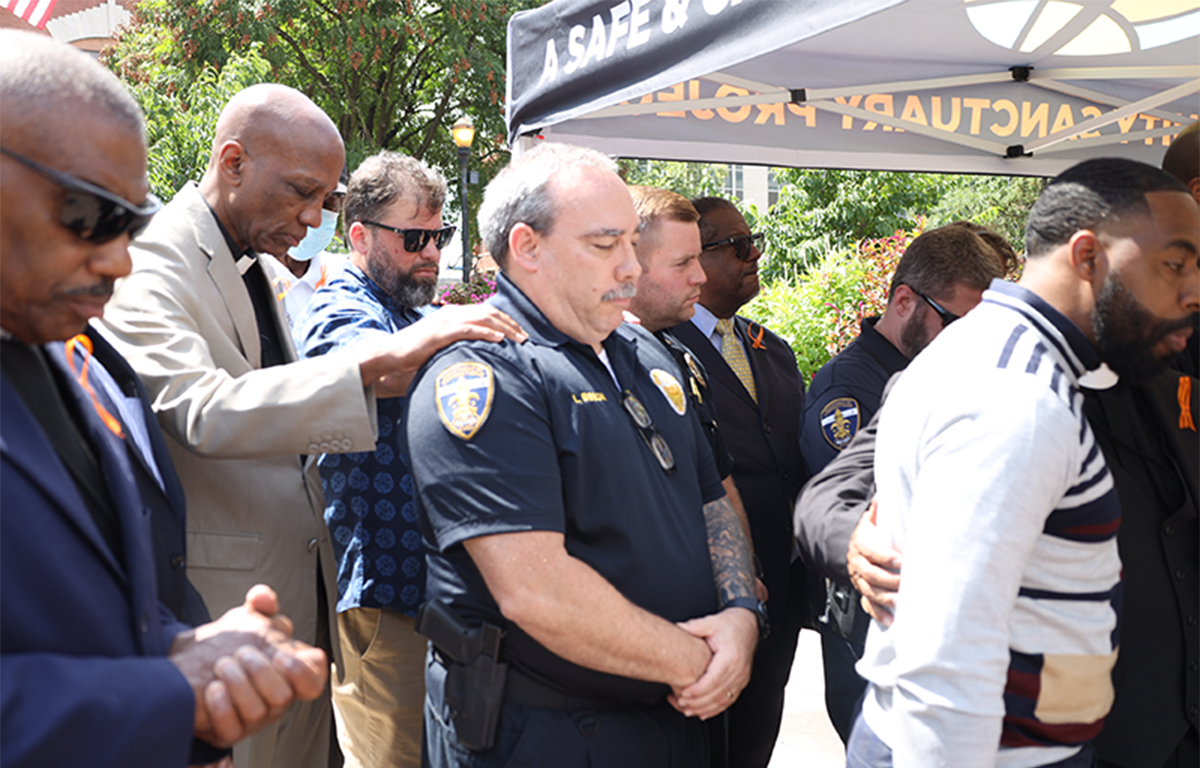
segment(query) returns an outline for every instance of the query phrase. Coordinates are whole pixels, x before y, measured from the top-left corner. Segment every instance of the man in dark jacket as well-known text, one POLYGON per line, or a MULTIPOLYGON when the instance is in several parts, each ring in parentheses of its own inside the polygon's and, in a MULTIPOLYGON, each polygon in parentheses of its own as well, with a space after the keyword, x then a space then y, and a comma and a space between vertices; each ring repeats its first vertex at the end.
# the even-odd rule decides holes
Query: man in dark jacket
POLYGON ((758 267, 763 237, 752 233, 733 203, 719 198, 703 198, 692 201, 700 214, 701 262, 706 276, 693 319, 674 327, 671 331, 696 354, 709 373, 711 389, 726 446, 734 459, 733 479, 741 494, 767 591, 771 634, 757 650, 751 682, 729 713, 729 765, 733 768, 764 768, 769 761, 782 719, 783 698, 800 628, 810 617, 803 564, 791 558, 790 519, 792 504, 807 475, 799 449, 799 425, 806 393, 789 343, 763 327, 735 313, 759 292, 758 267))

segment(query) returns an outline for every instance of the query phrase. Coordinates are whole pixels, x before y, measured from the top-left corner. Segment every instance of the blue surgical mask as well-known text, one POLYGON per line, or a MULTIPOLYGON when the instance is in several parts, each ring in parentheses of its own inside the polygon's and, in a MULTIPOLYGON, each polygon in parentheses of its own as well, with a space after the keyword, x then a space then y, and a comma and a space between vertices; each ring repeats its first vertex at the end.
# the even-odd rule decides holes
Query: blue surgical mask
POLYGON ((322 209, 322 222, 319 228, 309 227, 306 235, 298 245, 289 249, 288 254, 292 259, 299 261, 310 261, 327 247, 336 233, 336 229, 338 216, 337 212, 322 209))

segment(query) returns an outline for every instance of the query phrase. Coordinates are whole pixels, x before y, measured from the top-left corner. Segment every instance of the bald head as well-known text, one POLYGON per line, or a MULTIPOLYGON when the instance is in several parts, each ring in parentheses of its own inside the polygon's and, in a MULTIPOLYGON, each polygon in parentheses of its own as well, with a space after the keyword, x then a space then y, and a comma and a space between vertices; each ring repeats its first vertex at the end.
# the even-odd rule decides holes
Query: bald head
POLYGON ((321 209, 325 196, 336 188, 345 157, 342 140, 333 122, 316 104, 297 90, 277 84, 261 84, 242 90, 228 102, 218 121, 208 168, 200 184, 200 191, 240 248, 282 256, 306 236, 308 229, 321 225, 321 209))
POLYGON ((0 126, 0 142, 6 147, 29 154, 39 146, 54 146, 61 143, 74 122, 63 117, 89 112, 110 118, 138 136, 144 133, 143 119, 137 104, 115 76, 82 51, 55 41, 49 37, 23 31, 0 29, 0 112, 4 113, 0 126))
MULTIPOLYGON (((114 76, 86 54, 44 36, 6 30, 0 32, 0 143, 5 151, 0 157, 0 325, 18 340, 31 345, 66 339, 82 332, 90 319, 100 316, 117 280, 131 270, 128 248, 131 231, 102 213, 108 205, 128 212, 147 202, 146 149, 141 115, 134 101, 114 76), (81 181, 105 192, 80 191, 81 181)), ((136 224, 141 216, 126 219, 136 224)))
POLYGON ((278 84, 258 84, 242 90, 231 99, 222 111, 217 123, 210 160, 210 169, 218 154, 222 145, 229 141, 237 141, 250 152, 272 151, 311 144, 323 147, 342 146, 342 141, 335 125, 328 115, 300 91, 278 84))

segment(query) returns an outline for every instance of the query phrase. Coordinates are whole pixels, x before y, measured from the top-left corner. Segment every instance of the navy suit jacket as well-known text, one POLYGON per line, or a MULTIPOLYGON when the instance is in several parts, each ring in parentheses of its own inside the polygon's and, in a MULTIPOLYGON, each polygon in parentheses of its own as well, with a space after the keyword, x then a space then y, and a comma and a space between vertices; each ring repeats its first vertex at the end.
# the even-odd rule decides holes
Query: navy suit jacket
POLYGON ((755 550, 763 567, 765 583, 770 592, 768 608, 773 629, 786 627, 783 611, 799 609, 801 621, 808 620, 804 578, 799 565, 792 567, 792 507, 808 475, 799 448, 800 425, 806 392, 792 350, 786 341, 755 323, 737 315, 733 323, 742 340, 755 379, 757 404, 713 345, 690 320, 674 327, 670 331, 693 351, 708 371, 710 391, 716 404, 718 423, 727 448, 734 459, 732 476, 742 499, 751 528, 755 550), (758 347, 750 342, 762 329, 763 336, 758 347), (790 594, 798 587, 803 594, 790 594))
MULTIPOLYGON (((67 470, 36 419, 7 380, 0 376, 0 729, 3 739, 2 766, 111 766, 156 768, 187 765, 194 724, 195 697, 185 678, 165 656, 175 635, 184 628, 157 600, 149 511, 141 502, 125 449, 94 414, 86 394, 72 382, 68 395, 78 400, 117 515, 126 562, 119 562, 107 546, 67 470)), ((60 357, 50 355, 51 366, 61 368, 60 357)))
MULTIPOLYGON (((189 580, 186 573, 186 509, 184 491, 174 467, 165 439, 141 381, 128 363, 94 327, 89 326, 85 333, 92 342, 94 359, 99 362, 118 384, 126 396, 137 396, 141 403, 141 412, 149 438, 152 457, 163 482, 159 484, 146 460, 132 440, 125 440, 126 451, 143 504, 150 510, 152 538, 159 600, 182 622, 194 627, 209 622, 211 618, 202 597, 189 580)), ((62 344, 54 344, 54 355, 62 351, 62 344)))

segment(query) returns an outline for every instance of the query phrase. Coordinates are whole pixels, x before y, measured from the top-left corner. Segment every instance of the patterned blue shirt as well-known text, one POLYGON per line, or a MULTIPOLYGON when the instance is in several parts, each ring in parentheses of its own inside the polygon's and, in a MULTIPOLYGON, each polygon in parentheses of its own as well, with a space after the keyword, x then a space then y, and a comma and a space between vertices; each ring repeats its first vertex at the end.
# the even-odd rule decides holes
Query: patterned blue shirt
MULTIPOLYGON (((402 448, 404 397, 377 399, 378 439, 374 452, 323 455, 318 462, 327 506, 324 514, 338 559, 338 612, 358 607, 388 608, 414 617, 425 591, 425 553, 418 527, 413 495, 414 487, 408 459, 402 448)), ((297 346, 302 357, 315 357, 402 329, 421 318, 423 313, 399 304, 352 264, 347 264, 342 274, 315 292, 297 328, 297 346)))

